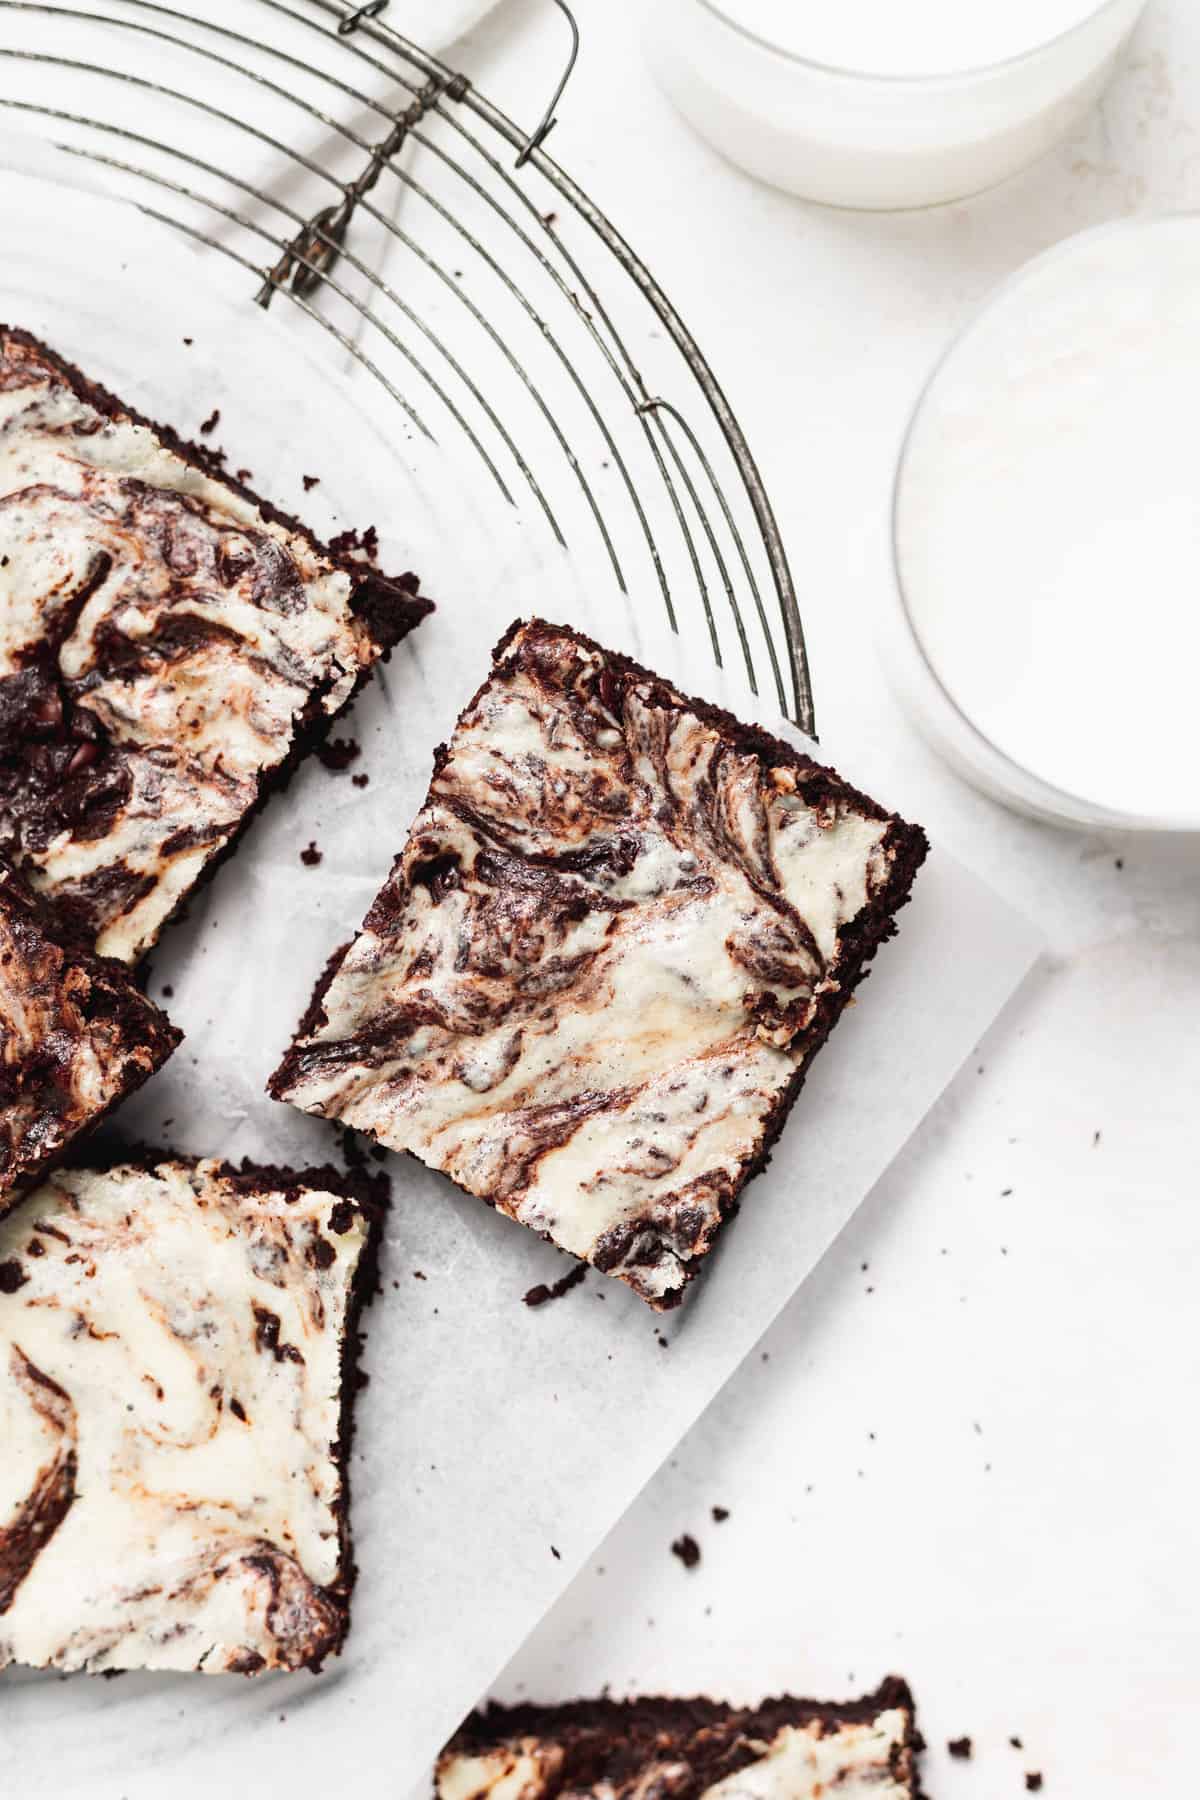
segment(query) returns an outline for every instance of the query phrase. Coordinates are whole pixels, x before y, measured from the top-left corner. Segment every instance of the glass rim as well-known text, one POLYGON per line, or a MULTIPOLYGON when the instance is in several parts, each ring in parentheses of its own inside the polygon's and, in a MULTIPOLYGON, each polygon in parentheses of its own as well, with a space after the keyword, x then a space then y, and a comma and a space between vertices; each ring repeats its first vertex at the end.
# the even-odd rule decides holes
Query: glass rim
POLYGON ((1078 231, 1041 251, 1004 277, 955 331, 923 380, 907 421, 896 460, 889 516, 890 547, 894 598, 921 669, 959 725, 996 765, 1016 777, 1013 792, 1033 790, 1044 806, 1060 810, 1067 817, 1117 829, 1180 832, 1200 830, 1200 809, 1190 814, 1134 813, 1115 807, 1044 777, 1000 745, 966 712, 937 669, 912 612, 903 572, 899 534, 902 485, 914 438, 931 393, 953 356, 985 317, 1039 270, 1062 258, 1082 243, 1123 232, 1144 232, 1165 225, 1188 222, 1200 228, 1200 210, 1184 209, 1140 217, 1105 221, 1078 231))
MULTIPOLYGON (((1087 29, 1106 12, 1118 12, 1129 0, 1100 0, 1081 18, 1030 48, 993 61, 969 64, 957 69, 909 73, 879 72, 847 64, 828 63, 792 50, 772 41, 730 15, 725 9, 726 0, 694 0, 697 6, 746 41, 785 61, 810 71, 851 81, 884 84, 898 89, 941 84, 954 85, 1017 68, 1044 55, 1087 29)), ((1138 0, 1135 21, 1149 4, 1149 0, 1138 0)))

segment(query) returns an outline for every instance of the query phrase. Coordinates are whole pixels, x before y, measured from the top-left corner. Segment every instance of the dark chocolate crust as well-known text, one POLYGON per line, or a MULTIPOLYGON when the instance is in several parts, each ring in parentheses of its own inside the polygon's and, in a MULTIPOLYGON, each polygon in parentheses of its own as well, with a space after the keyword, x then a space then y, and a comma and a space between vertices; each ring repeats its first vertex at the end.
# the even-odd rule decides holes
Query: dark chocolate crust
POLYGON ((0 858, 0 929, 6 942, 4 982, 22 989, 25 1006, 39 1015, 38 1041, 23 1050, 0 1015, 0 1217, 60 1163, 171 1055, 183 1035, 137 986, 125 964, 95 955, 0 858), (90 1110, 75 1103, 69 1086, 73 1052, 86 1046, 104 1059, 115 1083, 106 1103, 90 1110))
MULTIPOLYGON (((344 544, 322 542, 304 522, 273 504, 225 469, 222 457, 205 445, 187 440, 174 430, 124 402, 26 329, 0 324, 0 340, 22 349, 54 372, 79 400, 105 418, 143 426, 181 460, 256 507, 266 519, 297 536, 353 582, 349 605, 382 661, 389 659, 392 648, 434 608, 420 593, 417 575, 386 576, 344 544)), ((254 796, 158 929, 181 916, 198 890, 211 880, 268 799, 286 786, 303 760, 325 742, 336 720, 343 716, 370 678, 373 665, 362 669, 351 693, 335 713, 324 709, 332 677, 314 686, 294 720, 285 756, 255 777, 254 796)), ((61 748, 64 761, 76 747, 77 726, 89 737, 97 735, 85 709, 75 709, 70 727, 62 722, 64 708, 59 704, 59 735, 66 737, 63 747, 54 742, 54 728, 37 727, 38 739, 49 737, 48 752, 61 748)), ((64 913, 75 912, 80 926, 88 925, 91 895, 77 898, 64 894, 59 902, 64 913)), ((54 670, 41 671, 52 697, 54 670)), ((14 716, 14 735, 19 747, 21 720, 14 716)), ((105 880, 116 883, 116 872, 102 871, 105 880)), ((52 781, 52 795, 62 786, 60 775, 52 781)), ((22 674, 9 679, 20 684, 32 678, 22 674)), ((36 787, 36 773, 22 777, 36 787)), ((132 891, 127 906, 140 896, 132 891)))
POLYGON ((844 1726, 869 1723, 885 1710, 901 1710, 908 1721, 900 1749, 913 1759, 913 1800, 922 1800, 915 1759, 922 1746, 912 1694, 903 1678, 891 1676, 872 1694, 844 1703, 783 1696, 767 1699, 760 1706, 739 1708, 704 1697, 680 1698, 649 1696, 623 1700, 605 1698, 542 1706, 532 1702, 506 1707, 493 1702, 469 1715, 442 1752, 442 1760, 461 1754, 476 1755, 517 1740, 532 1738, 555 1746, 563 1752, 563 1762, 554 1779, 554 1791, 581 1794, 605 1784, 619 1792, 655 1762, 686 1763, 687 1776, 670 1790, 674 1800, 695 1800, 706 1788, 760 1757, 763 1743, 784 1728, 817 1725, 831 1733, 844 1726))

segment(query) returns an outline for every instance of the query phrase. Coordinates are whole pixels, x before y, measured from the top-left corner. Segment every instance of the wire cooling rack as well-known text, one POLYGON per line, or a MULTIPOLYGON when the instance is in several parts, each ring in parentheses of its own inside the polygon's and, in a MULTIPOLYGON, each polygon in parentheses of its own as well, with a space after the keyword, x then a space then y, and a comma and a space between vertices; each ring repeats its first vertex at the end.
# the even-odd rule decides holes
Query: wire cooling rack
POLYGON ((0 115, 32 126, 149 214, 245 270, 247 304, 296 307, 388 392, 403 430, 466 452, 503 497, 561 546, 598 557, 630 604, 661 603, 673 630, 706 633, 717 663, 739 657, 751 685, 812 734, 814 713, 800 614, 779 529, 750 450, 717 380, 673 305, 624 238, 543 148, 580 48, 575 19, 561 0, 562 64, 546 73, 550 103, 539 126, 524 131, 457 72, 402 36, 389 20, 389 0, 207 0, 203 15, 151 0, 99 0, 92 6, 0 0, 0 115))

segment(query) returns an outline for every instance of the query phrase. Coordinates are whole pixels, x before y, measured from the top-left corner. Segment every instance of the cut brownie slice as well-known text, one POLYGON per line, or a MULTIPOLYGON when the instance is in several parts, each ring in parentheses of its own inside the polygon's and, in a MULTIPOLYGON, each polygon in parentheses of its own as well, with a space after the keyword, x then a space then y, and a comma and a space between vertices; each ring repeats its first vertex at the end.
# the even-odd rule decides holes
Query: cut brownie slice
POLYGON ((32 884, 74 915, 102 953, 133 961, 246 822, 255 805, 346 704, 372 665, 429 610, 410 575, 388 582, 352 553, 335 552, 221 470, 216 457, 135 413, 25 332, 0 326, 0 830, 32 884))
POLYGON ((894 1677, 865 1699, 838 1705, 784 1697, 744 1710, 703 1699, 602 1700, 555 1706, 493 1707, 471 1716, 438 1758, 435 1788, 437 1800, 545 1800, 564 1794, 606 1800, 646 1800, 650 1795, 679 1800, 815 1800, 834 1793, 842 1800, 919 1800, 918 1737, 911 1694, 904 1682, 894 1677))
POLYGON ((927 845, 921 829, 904 823, 783 742, 679 693, 641 667, 565 629, 537 621, 514 626, 497 649, 494 669, 437 755, 430 794, 357 939, 335 956, 270 1087, 274 1095, 402 1148, 559 1245, 624 1280, 660 1310, 678 1302, 747 1181, 763 1165, 806 1071, 904 900, 927 845))
POLYGON ((346 1636, 352 1579, 346 1487, 360 1304, 371 1289, 386 1179, 342 1176, 328 1167, 300 1171, 171 1160, 57 1175, 0 1225, 0 1660, 70 1670, 150 1669, 246 1672, 319 1666, 346 1636))
POLYGON ((160 1066, 179 1043, 181 1035, 137 988, 124 964, 95 955, 66 937, 42 904, 0 858, 0 1215, 67 1150, 73 1139, 104 1116, 160 1066))

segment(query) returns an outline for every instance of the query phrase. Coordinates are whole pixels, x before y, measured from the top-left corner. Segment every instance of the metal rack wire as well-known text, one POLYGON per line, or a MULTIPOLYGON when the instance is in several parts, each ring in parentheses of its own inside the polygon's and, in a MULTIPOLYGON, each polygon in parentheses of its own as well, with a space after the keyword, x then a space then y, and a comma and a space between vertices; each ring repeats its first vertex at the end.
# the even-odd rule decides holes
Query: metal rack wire
POLYGON ((528 509, 559 545, 573 547, 589 533, 622 593, 643 597, 656 590, 673 629, 704 628, 719 664, 733 641, 754 691, 762 685, 803 729, 814 732, 813 703, 798 604, 779 528, 750 450, 721 388, 675 308, 620 233, 543 148, 578 52, 578 28, 562 0, 564 66, 541 124, 526 133, 457 72, 406 39, 388 22, 389 0, 214 0, 203 17, 161 0, 0 0, 0 113, 34 126, 150 215, 245 269, 248 301, 295 306, 390 394, 411 432, 459 437, 509 504, 528 509))

